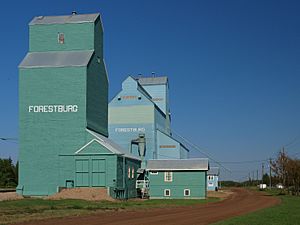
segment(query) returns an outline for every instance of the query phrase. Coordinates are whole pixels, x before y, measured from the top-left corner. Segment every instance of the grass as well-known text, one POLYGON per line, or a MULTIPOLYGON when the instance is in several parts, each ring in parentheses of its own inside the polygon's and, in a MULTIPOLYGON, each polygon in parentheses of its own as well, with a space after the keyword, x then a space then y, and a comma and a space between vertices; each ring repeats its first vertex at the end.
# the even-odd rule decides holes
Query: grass
POLYGON ((29 198, 27 199, 0 202, 0 223, 1 225, 33 220, 37 220, 42 219, 58 217, 72 216, 88 214, 110 210, 116 211, 121 210, 131 210, 153 208, 157 208, 183 206, 199 204, 218 201, 220 199, 214 198, 209 198, 205 200, 174 200, 176 199, 168 200, 134 200, 110 202, 108 201, 101 201, 69 200, 53 200, 33 199, 29 198))
POLYGON ((293 225, 300 224, 300 197, 298 197, 287 195, 282 195, 282 192, 277 190, 267 191, 268 194, 276 196, 281 198, 282 202, 281 204, 273 207, 260 210, 256 212, 226 220, 221 222, 216 223, 213 225, 293 225))

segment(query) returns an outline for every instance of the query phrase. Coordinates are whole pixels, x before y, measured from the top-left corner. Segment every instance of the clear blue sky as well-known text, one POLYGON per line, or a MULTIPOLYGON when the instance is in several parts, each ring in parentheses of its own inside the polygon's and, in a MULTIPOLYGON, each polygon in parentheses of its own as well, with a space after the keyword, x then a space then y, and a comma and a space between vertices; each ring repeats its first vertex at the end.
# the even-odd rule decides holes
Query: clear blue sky
MULTIPOLYGON (((64 0, 40 1, 28 0, 24 1, 2 1, 0 17, 1 34, 0 38, 1 54, 0 92, 1 98, 0 137, 18 137, 18 65, 27 52, 28 46, 28 24, 35 15, 57 15, 70 14, 74 9, 79 13, 101 12, 104 28, 105 58, 110 80, 110 97, 114 96, 121 88, 121 82, 129 75, 143 74, 148 76, 153 70, 158 75, 167 75, 170 80, 170 92, 173 129, 199 146, 219 161, 236 161, 261 160, 275 156, 280 147, 292 141, 296 137, 300 136, 300 1, 249 0, 197 1, 186 0, 170 1, 162 0, 142 1, 105 0, 93 1, 68 1, 64 0)), ((255 171, 261 167, 259 163, 225 164, 234 172, 224 173, 223 178, 241 179, 251 171, 255 171)), ((12 157, 15 161, 18 156, 18 144, 0 141, 0 157, 12 157)), ((300 140, 296 139, 287 149, 290 154, 300 153, 300 140)))

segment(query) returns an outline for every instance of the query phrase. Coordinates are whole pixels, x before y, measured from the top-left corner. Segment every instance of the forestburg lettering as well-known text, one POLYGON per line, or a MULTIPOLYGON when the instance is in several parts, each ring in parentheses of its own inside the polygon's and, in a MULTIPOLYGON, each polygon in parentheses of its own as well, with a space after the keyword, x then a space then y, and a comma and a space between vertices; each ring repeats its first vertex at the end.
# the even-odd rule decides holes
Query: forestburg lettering
POLYGON ((31 113, 51 113, 55 112, 64 113, 69 113, 69 112, 73 113, 78 111, 78 105, 29 105, 28 108, 28 112, 31 113))

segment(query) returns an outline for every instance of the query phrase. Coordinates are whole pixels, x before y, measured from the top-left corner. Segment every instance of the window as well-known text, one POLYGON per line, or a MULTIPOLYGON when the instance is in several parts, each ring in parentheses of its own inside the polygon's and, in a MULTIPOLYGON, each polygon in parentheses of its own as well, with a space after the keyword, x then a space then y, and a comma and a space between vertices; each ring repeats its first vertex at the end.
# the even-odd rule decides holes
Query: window
POLYGON ((190 196, 190 189, 184 189, 184 196, 190 196))
POLYGON ((153 175, 158 175, 158 171, 151 171, 150 174, 153 175))
POLYGON ((129 166, 128 168, 128 178, 132 177, 131 176, 131 170, 129 166))
POLYGON ((65 33, 58 33, 58 43, 60 44, 64 44, 64 39, 65 41, 64 34, 65 33))
POLYGON ((134 167, 132 167, 132 171, 130 172, 132 172, 131 176, 132 180, 135 176, 135 171, 134 167))
POLYGON ((172 173, 173 172, 165 172, 164 181, 167 182, 172 182, 172 176, 173 178, 172 173))
POLYGON ((165 189, 164 192, 164 196, 171 196, 171 192, 170 189, 165 189))
POLYGON ((209 180, 213 180, 214 177, 213 176, 209 176, 208 178, 209 180))

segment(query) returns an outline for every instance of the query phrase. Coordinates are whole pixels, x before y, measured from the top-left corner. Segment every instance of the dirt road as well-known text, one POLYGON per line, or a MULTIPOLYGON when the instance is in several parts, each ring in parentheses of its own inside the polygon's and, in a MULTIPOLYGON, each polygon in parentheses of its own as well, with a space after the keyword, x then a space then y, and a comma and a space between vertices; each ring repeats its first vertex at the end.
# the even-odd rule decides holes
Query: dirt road
POLYGON ((194 206, 144 210, 134 211, 112 212, 107 212, 91 215, 58 219, 53 219, 28 223, 24 223, 24 225, 32 224, 39 225, 73 225, 77 224, 90 225, 163 225, 201 225, 208 224, 229 218, 231 217, 240 215, 277 204, 281 201, 277 198, 269 196, 265 196, 261 193, 260 193, 238 188, 233 190, 233 194, 223 201, 194 206))

